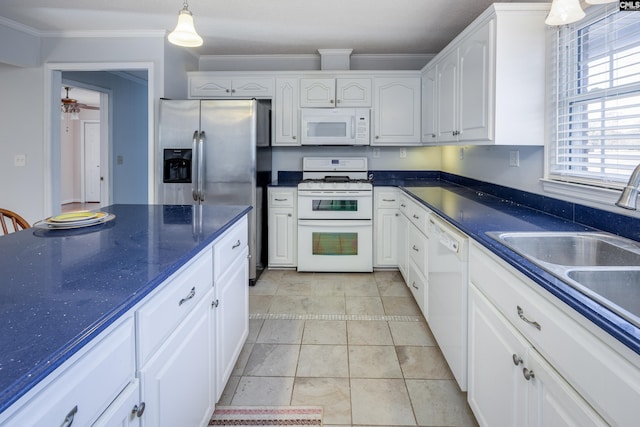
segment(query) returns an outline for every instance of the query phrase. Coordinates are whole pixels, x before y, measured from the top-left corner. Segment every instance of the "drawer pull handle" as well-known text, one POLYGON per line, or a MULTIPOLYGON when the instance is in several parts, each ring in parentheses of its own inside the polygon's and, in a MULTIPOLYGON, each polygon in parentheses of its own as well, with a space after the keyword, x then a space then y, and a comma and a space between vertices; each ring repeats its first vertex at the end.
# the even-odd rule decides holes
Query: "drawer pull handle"
POLYGON ((288 199, 286 198, 276 198, 273 200, 281 202, 286 201, 288 201, 288 199))
POLYGON ((140 405, 135 405, 133 408, 131 413, 139 418, 140 417, 142 416, 145 410, 145 402, 141 402, 140 405))
POLYGON ((525 322, 539 330, 541 330, 541 326, 538 322, 532 321, 528 319, 525 317, 523 309, 519 306, 517 306, 517 312, 519 317, 525 322))
POLYGON ((413 244, 412 248, 414 251, 419 252, 419 248, 418 248, 414 245, 413 244))
POLYGON ((77 404, 66 416, 62 424, 61 423, 61 427, 70 427, 73 423, 76 412, 77 414, 78 409, 77 404))
POLYGON ((518 355, 514 353, 512 356, 513 361, 514 365, 518 366, 519 365, 523 363, 523 361, 518 355))
POLYGON ((528 368, 523 368, 523 374, 524 378, 528 381, 536 377, 533 370, 529 370, 528 368))
POLYGON ((417 290, 419 290, 419 287, 415 285, 415 282, 413 282, 412 285, 412 287, 416 289, 417 290))
POLYGON ((219 304, 219 300, 217 299, 214 301, 212 301, 212 306, 213 308, 217 308, 219 304))
POLYGON ((191 299, 195 296, 195 287, 192 287, 191 291, 189 293, 186 297, 181 299, 179 302, 179 306, 191 299))
POLYGON ((414 214, 413 213, 413 218, 417 219, 421 218, 420 217, 414 214))
POLYGON ((402 203, 399 205, 404 208, 406 207, 406 204, 402 203))
POLYGON ((234 249, 240 246, 241 244, 240 240, 236 240, 238 241, 232 246, 232 249, 234 249))
POLYGON ((385 202, 394 202, 397 200, 393 199, 387 199, 383 198, 382 200, 385 202))

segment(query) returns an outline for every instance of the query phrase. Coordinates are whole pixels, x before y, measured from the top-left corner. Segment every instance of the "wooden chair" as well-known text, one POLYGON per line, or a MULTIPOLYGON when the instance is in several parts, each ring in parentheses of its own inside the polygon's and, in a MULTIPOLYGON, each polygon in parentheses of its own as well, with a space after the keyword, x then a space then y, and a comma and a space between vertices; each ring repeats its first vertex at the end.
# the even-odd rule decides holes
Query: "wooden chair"
POLYGON ((17 231, 24 229, 30 228, 30 224, 26 220, 16 213, 9 210, 4 209, 0 208, 0 224, 2 231, 4 235, 17 231))

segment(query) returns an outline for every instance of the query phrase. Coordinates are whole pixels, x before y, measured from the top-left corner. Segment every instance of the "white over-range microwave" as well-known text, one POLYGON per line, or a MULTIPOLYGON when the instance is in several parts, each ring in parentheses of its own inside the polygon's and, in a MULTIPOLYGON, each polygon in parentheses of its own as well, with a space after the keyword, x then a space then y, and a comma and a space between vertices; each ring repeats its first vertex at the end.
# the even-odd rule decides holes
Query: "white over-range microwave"
POLYGON ((303 108, 301 111, 302 145, 370 145, 370 109, 366 108, 303 108))

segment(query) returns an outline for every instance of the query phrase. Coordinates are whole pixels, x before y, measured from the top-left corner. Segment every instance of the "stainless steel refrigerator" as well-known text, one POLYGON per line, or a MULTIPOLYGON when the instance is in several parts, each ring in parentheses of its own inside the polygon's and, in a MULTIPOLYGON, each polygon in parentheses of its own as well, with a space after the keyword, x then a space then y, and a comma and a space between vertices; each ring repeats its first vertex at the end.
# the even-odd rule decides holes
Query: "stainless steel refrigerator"
POLYGON ((270 101, 244 100, 164 100, 160 101, 159 124, 160 173, 158 195, 160 202, 164 204, 195 204, 252 205, 249 221, 250 284, 254 284, 267 263, 266 237, 267 213, 266 199, 267 187, 271 183, 270 101))

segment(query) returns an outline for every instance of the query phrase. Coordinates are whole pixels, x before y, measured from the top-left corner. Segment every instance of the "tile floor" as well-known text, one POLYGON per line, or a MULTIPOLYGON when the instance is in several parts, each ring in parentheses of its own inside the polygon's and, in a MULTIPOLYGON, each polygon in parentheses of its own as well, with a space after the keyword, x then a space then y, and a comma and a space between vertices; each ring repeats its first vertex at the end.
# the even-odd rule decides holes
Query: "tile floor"
POLYGON ((366 273, 298 273, 294 271, 270 270, 264 272, 254 287, 250 288, 250 330, 248 340, 218 405, 316 405, 324 407, 324 424, 340 426, 478 426, 466 402, 466 394, 460 391, 428 327, 407 287, 397 271, 366 273))

